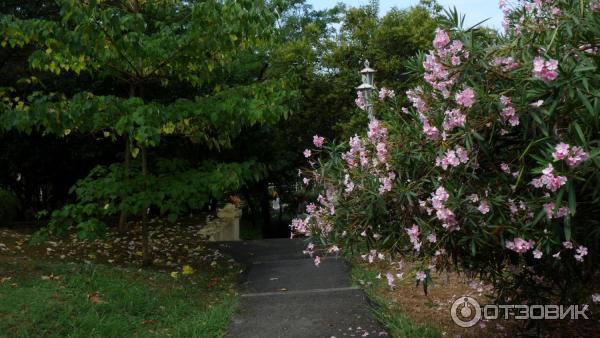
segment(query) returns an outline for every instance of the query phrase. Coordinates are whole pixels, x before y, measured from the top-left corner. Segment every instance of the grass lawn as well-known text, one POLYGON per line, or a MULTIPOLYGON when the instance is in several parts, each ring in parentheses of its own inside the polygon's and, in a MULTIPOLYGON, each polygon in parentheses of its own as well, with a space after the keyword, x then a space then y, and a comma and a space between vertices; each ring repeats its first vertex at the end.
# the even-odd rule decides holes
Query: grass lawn
POLYGON ((237 306, 237 298, 234 288, 240 269, 238 265, 215 250, 208 248, 197 234, 201 226, 180 224, 175 226, 155 226, 152 231, 152 244, 154 248, 154 265, 150 268, 140 269, 141 234, 137 226, 128 234, 110 233, 95 241, 82 241, 70 235, 35 246, 29 245, 31 234, 0 228, 0 337, 203 337, 222 337, 237 306))
POLYGON ((0 336, 19 337, 131 337, 135 336, 218 337, 222 335, 236 306, 236 299, 228 284, 219 283, 200 272, 175 278, 163 273, 82 263, 38 263, 20 260, 9 261, 3 260, 0 265, 0 276, 4 276, 0 288, 0 336))

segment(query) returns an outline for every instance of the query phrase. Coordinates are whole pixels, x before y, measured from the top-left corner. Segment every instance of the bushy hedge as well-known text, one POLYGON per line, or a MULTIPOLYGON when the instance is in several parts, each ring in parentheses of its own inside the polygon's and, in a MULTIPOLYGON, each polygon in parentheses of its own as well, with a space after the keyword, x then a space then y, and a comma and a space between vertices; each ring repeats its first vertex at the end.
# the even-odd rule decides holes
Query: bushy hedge
POLYGON ((8 191, 4 189, 0 188, 0 226, 5 225, 16 220, 19 214, 20 208, 20 203, 18 199, 15 195, 8 191))
MULTIPOLYGON (((346 251, 361 255, 366 261, 389 260, 397 262, 409 256, 418 263, 415 278, 426 286, 431 283, 431 272, 452 267, 473 273, 494 284, 498 301, 515 303, 534 302, 588 303, 600 301, 598 282, 598 259, 600 252, 600 149, 600 71, 600 5, 599 1, 548 0, 544 1, 520 1, 510 8, 501 1, 505 14, 505 33, 495 37, 482 28, 463 29, 456 13, 450 13, 436 34, 431 51, 411 61, 411 68, 422 77, 420 85, 406 93, 410 106, 401 108, 402 97, 385 88, 371 99, 376 102, 376 119, 370 122, 367 133, 340 145, 315 135, 314 148, 304 151, 311 167, 302 172, 304 183, 318 195, 317 201, 307 207, 308 218, 293 220, 293 231, 310 235, 313 239, 307 250, 319 265, 322 251, 346 251)), ((397 272, 384 272, 393 287, 397 272)), ((365 109, 364 98, 358 96, 357 105, 365 109)))

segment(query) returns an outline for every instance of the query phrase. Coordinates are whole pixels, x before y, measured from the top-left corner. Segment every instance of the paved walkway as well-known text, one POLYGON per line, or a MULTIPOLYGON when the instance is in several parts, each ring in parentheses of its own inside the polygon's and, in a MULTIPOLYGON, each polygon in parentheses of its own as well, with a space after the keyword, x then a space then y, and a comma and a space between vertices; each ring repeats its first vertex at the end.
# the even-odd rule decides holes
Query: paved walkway
POLYGON ((332 257, 323 259, 319 268, 315 267, 311 259, 301 253, 306 244, 301 240, 277 239, 253 241, 216 243, 216 247, 232 256, 247 267, 241 287, 241 309, 234 317, 228 331, 227 337, 258 337, 262 338, 287 337, 309 338, 314 337, 378 337, 383 331, 371 314, 370 307, 362 291, 351 285, 348 267, 343 260, 332 257))

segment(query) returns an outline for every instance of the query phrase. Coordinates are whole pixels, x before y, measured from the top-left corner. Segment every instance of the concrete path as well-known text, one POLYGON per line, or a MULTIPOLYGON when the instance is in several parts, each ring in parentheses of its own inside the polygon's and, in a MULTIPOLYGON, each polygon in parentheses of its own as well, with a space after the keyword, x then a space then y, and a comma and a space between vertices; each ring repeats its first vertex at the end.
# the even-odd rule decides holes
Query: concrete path
POLYGON ((247 267, 241 287, 241 309, 234 317, 228 331, 227 337, 237 338, 242 337, 247 338, 296 337, 300 338, 321 337, 378 337, 386 334, 373 317, 367 299, 360 289, 352 286, 348 267, 343 260, 332 257, 322 259, 320 267, 315 267, 311 259, 301 253, 306 244, 301 240, 279 239, 239 242, 223 242, 215 244, 216 248, 232 256, 247 267))

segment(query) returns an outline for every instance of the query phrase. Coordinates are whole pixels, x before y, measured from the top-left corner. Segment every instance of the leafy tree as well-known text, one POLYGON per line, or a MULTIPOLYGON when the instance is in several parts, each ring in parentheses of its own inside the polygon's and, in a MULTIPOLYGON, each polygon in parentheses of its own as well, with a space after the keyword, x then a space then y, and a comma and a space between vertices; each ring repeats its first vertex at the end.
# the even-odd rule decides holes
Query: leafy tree
POLYGON ((28 59, 31 68, 61 76, 72 74, 113 82, 111 94, 89 88, 72 94, 66 90, 53 92, 33 91, 25 98, 9 97, 5 91, 0 122, 4 129, 28 132, 37 130, 66 137, 72 133, 90 134, 125 144, 123 164, 95 170, 74 188, 79 202, 55 213, 51 228, 55 229, 68 223, 65 219, 72 219, 83 235, 90 235, 101 229, 103 217, 120 213, 123 231, 127 213, 140 214, 143 220, 146 262, 149 258, 147 210, 153 206, 172 219, 195 203, 197 207, 251 180, 259 178, 263 172, 260 165, 253 161, 224 164, 205 162, 206 158, 174 168, 157 163, 149 163, 149 154, 165 137, 180 136, 189 142, 203 144, 206 150, 231 147, 231 140, 247 126, 276 120, 285 114, 294 95, 286 86, 285 81, 262 79, 258 76, 236 76, 243 63, 266 47, 271 35, 275 18, 265 2, 256 0, 232 1, 89 1, 84 2, 61 0, 60 5, 60 19, 56 21, 45 19, 20 19, 14 16, 2 16, 0 23, 5 34, 1 43, 12 47, 34 45, 36 50, 28 59), (183 189, 188 184, 196 189, 183 189), (178 96, 179 91, 188 95, 178 96))

